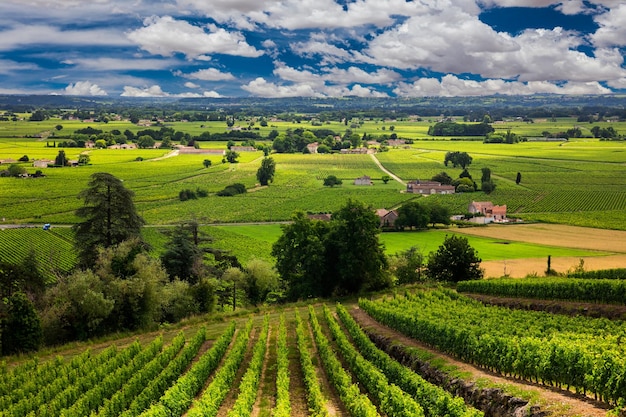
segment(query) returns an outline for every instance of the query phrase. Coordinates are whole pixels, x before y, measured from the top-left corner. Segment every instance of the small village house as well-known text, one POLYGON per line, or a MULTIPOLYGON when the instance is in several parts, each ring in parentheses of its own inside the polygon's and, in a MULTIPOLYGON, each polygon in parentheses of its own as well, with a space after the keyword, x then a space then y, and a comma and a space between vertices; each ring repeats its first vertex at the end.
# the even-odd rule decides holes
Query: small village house
POLYGON ((318 153, 319 142, 314 142, 313 143, 309 143, 306 147, 308 151, 310 154, 314 154, 318 153))
POLYGON ((388 210, 383 208, 376 210, 376 214, 380 220, 380 228, 391 228, 395 227, 395 222, 398 217, 398 212, 395 210, 388 210))
POLYGON ((451 185, 444 185, 438 182, 434 181, 424 181, 418 179, 407 183, 407 193, 412 193, 425 195, 440 194, 455 194, 455 187, 451 185))
POLYGON ((468 207, 468 212, 475 216, 469 221, 476 223, 485 224, 495 222, 507 222, 508 220, 506 216, 507 209, 507 205, 495 205, 491 202, 478 202, 472 201, 468 207))
POLYGON ((354 185, 362 185, 369 186, 373 185, 373 183, 370 176, 365 175, 364 176, 356 178, 354 181, 354 185))

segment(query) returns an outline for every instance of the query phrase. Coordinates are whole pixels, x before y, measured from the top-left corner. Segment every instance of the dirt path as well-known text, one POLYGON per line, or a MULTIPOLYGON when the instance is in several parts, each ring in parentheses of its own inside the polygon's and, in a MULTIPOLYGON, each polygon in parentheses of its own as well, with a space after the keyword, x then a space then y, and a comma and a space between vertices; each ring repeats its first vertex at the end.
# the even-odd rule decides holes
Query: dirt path
POLYGON ((492 373, 460 361, 450 356, 434 350, 423 344, 377 322, 357 307, 353 307, 350 312, 357 322, 364 328, 375 333, 388 337, 397 342, 406 346, 415 347, 428 351, 438 359, 444 360, 446 364, 454 367, 465 374, 470 375, 471 381, 488 380, 491 385, 496 385, 505 391, 517 392, 522 391, 529 393, 533 398, 537 398, 537 402, 543 410, 550 412, 552 417, 606 417, 607 409, 601 404, 589 398, 580 396, 566 391, 517 380, 492 373))
POLYGON ((382 171, 396 181, 405 186, 406 186, 406 183, 400 178, 394 174, 390 171, 386 169, 376 157, 375 154, 369 154, 372 159, 374 162, 379 168, 382 171))

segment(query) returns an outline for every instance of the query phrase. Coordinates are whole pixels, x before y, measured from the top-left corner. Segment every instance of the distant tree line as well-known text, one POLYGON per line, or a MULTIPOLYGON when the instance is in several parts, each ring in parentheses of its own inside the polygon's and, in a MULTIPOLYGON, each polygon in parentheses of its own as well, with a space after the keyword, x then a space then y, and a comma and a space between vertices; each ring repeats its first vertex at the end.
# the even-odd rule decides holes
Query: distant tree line
POLYGON ((429 136, 485 136, 490 133, 494 132, 495 129, 488 123, 460 123, 446 121, 442 122, 439 122, 434 125, 429 127, 428 132, 429 136))

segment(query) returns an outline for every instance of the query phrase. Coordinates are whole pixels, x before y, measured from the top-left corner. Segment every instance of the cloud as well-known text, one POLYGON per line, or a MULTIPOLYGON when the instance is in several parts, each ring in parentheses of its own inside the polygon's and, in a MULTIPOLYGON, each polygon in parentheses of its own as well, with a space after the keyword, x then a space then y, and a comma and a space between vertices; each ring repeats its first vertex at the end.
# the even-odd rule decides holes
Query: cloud
POLYGON ((0 32, 0 50, 10 50, 29 45, 63 45, 86 46, 98 47, 99 46, 120 46, 131 45, 123 33, 117 30, 107 29, 66 30, 47 25, 20 25, 0 32))
POLYGON ((188 58, 192 59, 208 54, 222 54, 246 57, 258 57, 264 54, 247 43, 243 35, 239 32, 229 32, 222 28, 213 27, 212 32, 207 33, 204 28, 194 25, 182 20, 176 20, 170 16, 146 18, 144 27, 128 33, 128 39, 138 44, 140 48, 157 55, 170 56, 177 52, 185 54, 188 58))
POLYGON ((272 28, 295 30, 304 29, 326 29, 349 28, 371 25, 382 27, 393 25, 397 16, 414 16, 425 12, 429 6, 421 2, 409 2, 405 0, 357 0, 343 4, 333 0, 272 0, 268 1, 248 0, 214 0, 210 2, 203 0, 178 0, 178 4, 183 7, 191 7, 220 22, 224 23, 228 22, 234 24, 243 29, 249 29, 262 25, 272 28))
POLYGON ((159 85, 154 85, 144 88, 140 88, 129 86, 124 86, 124 90, 121 96, 126 97, 152 97, 156 98, 161 97, 169 97, 192 98, 206 97, 215 98, 223 97, 220 94, 214 91, 206 91, 201 94, 193 92, 185 92, 173 94, 163 91, 159 85))
POLYGON ((481 22, 474 16, 453 6, 439 14, 409 19, 402 24, 384 32, 374 38, 366 49, 358 56, 359 60, 375 65, 411 70, 423 68, 442 73, 475 74, 485 78, 515 79, 521 81, 568 81, 582 82, 619 79, 626 76, 625 70, 621 66, 624 59, 617 59, 618 52, 600 51, 594 56, 589 56, 577 49, 585 45, 585 40, 578 33, 560 28, 548 29, 529 29, 514 37, 507 34, 494 31, 491 27, 481 22))
POLYGON ((399 73, 391 70, 382 68, 372 72, 367 72, 360 68, 352 66, 347 69, 331 68, 333 69, 326 69, 323 78, 327 81, 343 84, 361 83, 368 84, 388 84, 399 81, 402 77, 399 73))
POLYGON ((306 84, 278 85, 274 83, 268 82, 262 77, 259 77, 245 85, 241 86, 242 89, 256 96, 262 97, 273 98, 302 97, 323 97, 323 95, 315 92, 313 88, 310 85, 306 84))
POLYGON ((291 50, 298 55, 307 58, 313 58, 318 56, 322 57, 322 65, 335 64, 353 60, 353 54, 349 51, 332 44, 324 40, 318 40, 312 39, 306 42, 295 42, 290 45, 291 50))
POLYGON ((164 59, 130 59, 106 57, 96 57, 92 58, 80 58, 68 59, 61 62, 67 65, 71 65, 84 70, 107 71, 130 70, 156 70, 165 69, 180 64, 178 60, 164 59))
POLYGON ((370 73, 354 66, 347 69, 327 69, 322 73, 315 73, 309 70, 300 70, 278 62, 272 74, 291 84, 279 84, 268 82, 265 78, 259 77, 241 88, 256 96, 267 97, 294 97, 298 96, 317 97, 335 97, 348 96, 371 97, 384 97, 388 95, 373 88, 360 85, 364 84, 374 84, 391 82, 399 79, 399 75, 392 71, 383 69, 370 73))
POLYGON ((479 96, 500 94, 509 95, 554 94, 608 94, 612 91, 595 82, 580 83, 570 82, 560 85, 544 81, 534 81, 525 83, 517 81, 507 81, 496 79, 478 81, 462 79, 454 75, 448 74, 440 80, 435 78, 422 78, 412 83, 402 83, 392 92, 401 97, 418 97, 443 96, 447 97, 464 96, 479 96))
POLYGON ((91 96, 106 96, 107 92, 101 88, 96 84, 94 84, 89 81, 80 81, 73 84, 69 84, 64 90, 64 94, 68 95, 91 96))
POLYGON ((192 82, 187 82, 183 85, 188 88, 195 89, 200 88, 200 86, 192 82))
POLYGON ((626 4, 621 4, 616 7, 594 18, 595 22, 600 26, 596 32, 590 36, 594 45, 600 47, 626 46, 626 4))
POLYGON ((201 70, 188 74, 182 75, 187 78, 192 79, 207 81, 222 81, 233 80, 236 78, 230 73, 226 73, 222 72, 217 69, 213 68, 210 68, 201 70))
POLYGON ((167 97, 170 95, 164 92, 159 85, 153 85, 146 88, 138 88, 130 86, 124 86, 124 90, 121 96, 126 97, 167 97))
POLYGON ((38 65, 31 63, 26 63, 18 62, 11 60, 6 60, 0 59, 0 74, 4 74, 6 75, 17 72, 24 71, 31 71, 39 69, 38 65))

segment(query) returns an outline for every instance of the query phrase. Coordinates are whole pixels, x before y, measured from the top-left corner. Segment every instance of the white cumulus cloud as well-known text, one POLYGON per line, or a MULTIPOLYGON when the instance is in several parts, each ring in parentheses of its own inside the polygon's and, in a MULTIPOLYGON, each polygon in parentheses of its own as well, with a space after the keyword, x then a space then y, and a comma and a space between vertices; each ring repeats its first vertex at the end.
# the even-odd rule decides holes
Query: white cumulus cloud
POLYGON ((67 95, 92 96, 106 96, 107 92, 97 85, 88 81, 80 81, 68 85, 63 92, 67 95))
POLYGON ((184 77, 192 79, 207 81, 223 81, 232 80, 236 78, 230 73, 226 73, 222 72, 217 69, 213 68, 209 68, 194 72, 189 74, 185 74, 184 77))
POLYGON ((143 49, 153 54, 165 56, 170 56, 177 52, 185 54, 189 58, 196 58, 204 55, 221 54, 248 57, 260 57, 263 53, 247 43, 243 35, 239 32, 230 32, 223 28, 213 27, 211 32, 207 32, 203 27, 195 26, 183 20, 177 20, 170 16, 146 18, 144 27, 128 33, 128 39, 136 43, 143 49))
POLYGON ((462 79, 449 73, 440 80, 435 78, 422 78, 412 83, 400 83, 393 93, 401 97, 428 97, 443 96, 447 97, 464 96, 479 96, 499 94, 510 95, 555 94, 608 94, 612 91, 596 82, 568 82, 560 85, 546 81, 532 81, 527 83, 516 81, 506 81, 499 79, 491 79, 480 81, 462 79))

